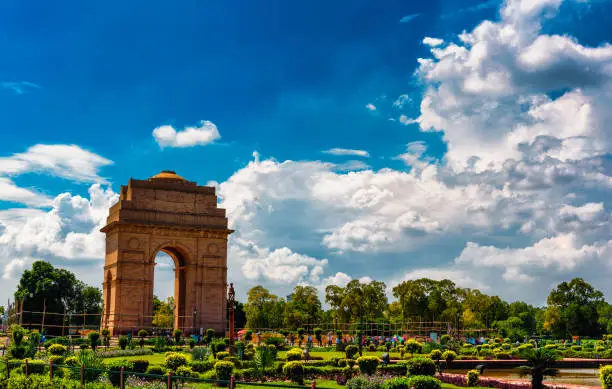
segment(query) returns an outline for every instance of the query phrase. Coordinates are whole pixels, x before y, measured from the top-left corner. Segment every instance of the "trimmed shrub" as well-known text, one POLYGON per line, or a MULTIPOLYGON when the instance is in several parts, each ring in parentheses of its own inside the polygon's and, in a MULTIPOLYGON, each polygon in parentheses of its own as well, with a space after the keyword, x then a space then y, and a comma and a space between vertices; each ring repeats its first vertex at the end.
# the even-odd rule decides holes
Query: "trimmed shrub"
POLYGON ((410 383, 410 387, 416 389, 441 389, 441 381, 431 376, 414 376, 409 379, 410 383))
POLYGON ((304 368, 302 362, 296 361, 292 361, 284 364, 283 369, 283 374, 292 381, 302 386, 304 382, 304 368))
POLYGON ((357 363, 362 374, 373 375, 376 371, 376 369, 379 363, 379 359, 377 357, 371 356, 364 356, 357 359, 357 363))
POLYGON ((194 378, 198 378, 200 377, 198 373, 197 372, 193 372, 188 366, 181 366, 176 370, 176 375, 179 377, 194 378))
POLYGON ((446 361, 447 369, 457 357, 457 355, 454 351, 448 350, 442 354, 442 359, 444 359, 446 361))
POLYGON ((64 362, 66 364, 64 365, 73 366, 77 366, 79 362, 78 361, 78 357, 76 356, 73 356, 66 358, 64 362))
POLYGON ((571 349, 573 351, 582 351, 582 346, 580 346, 574 345, 576 346, 571 346, 570 350, 571 349))
POLYGON ((602 366, 600 369, 600 381, 601 379, 603 389, 612 389, 612 365, 608 365, 606 366, 602 366))
POLYGON ((411 385, 410 378, 402 377, 395 377, 386 381, 384 385, 385 389, 411 389, 411 385))
MULTIPOLYGON (((28 363, 28 370, 29 374, 45 374, 47 365, 45 361, 41 360, 29 360, 28 363)), ((25 374, 26 367, 25 363, 21 365, 22 370, 25 374)))
POLYGON ((88 334, 88 338, 90 347, 95 351, 100 341, 100 333, 96 332, 92 332, 88 334))
POLYGON ((196 372, 201 373, 211 370, 214 366, 214 362, 212 361, 192 361, 190 364, 192 371, 196 372))
POLYGON ((65 363, 65 357, 61 355, 51 355, 48 359, 50 363, 53 363, 53 365, 64 365, 65 363))
POLYGON ((125 350, 129 342, 129 340, 127 336, 119 336, 118 341, 119 345, 121 349, 121 350, 125 350))
POLYGON ((506 352, 497 352, 495 353, 494 354, 495 358, 498 359, 503 360, 507 360, 512 359, 510 353, 506 352))
POLYGON ((222 351, 217 353, 217 359, 219 360, 223 360, 229 357, 230 357, 230 353, 225 351, 222 351))
POLYGON ((173 337, 176 344, 179 345, 181 342, 181 337, 183 333, 182 330, 178 329, 175 329, 173 332, 173 337))
POLYGON ((469 370, 466 375, 466 382, 467 386, 472 387, 476 386, 478 384, 479 380, 479 372, 476 370, 469 370))
POLYGON ((436 350, 432 350, 429 355, 429 358, 435 361, 438 361, 442 359, 442 355, 443 355, 442 351, 435 349, 436 350))
POLYGON ((436 366, 433 360, 429 358, 421 357, 417 357, 410 359, 407 363, 407 374, 411 376, 434 376, 436 372, 436 366))
POLYGON ((291 350, 286 353, 286 357, 287 361, 300 361, 302 358, 302 350, 298 351, 291 350))
POLYGON ((169 353, 167 353, 164 364, 168 369, 175 371, 178 367, 183 366, 187 364, 187 359, 185 355, 179 353, 173 352, 169 353))
POLYGON ((67 351, 67 347, 61 344, 52 344, 47 349, 49 353, 53 355, 60 356, 65 355, 67 351))
POLYGON ((415 340, 411 339, 406 342, 404 346, 406 352, 412 354, 416 353, 420 353, 423 347, 423 345, 415 340))
POLYGON ((214 366, 215 374, 217 378, 218 379, 222 381, 229 381, 231 377, 232 373, 234 369, 234 364, 230 362, 224 361, 217 361, 214 366))
POLYGON ((346 359, 353 359, 355 355, 359 352, 359 347, 356 345, 347 345, 345 349, 345 355, 346 359))
POLYGON ((120 379, 121 373, 120 373, 122 366, 124 369, 124 371, 133 371, 133 365, 131 361, 123 360, 116 360, 110 362, 112 363, 107 364, 108 370, 107 375, 111 383, 115 386, 120 386, 121 377, 120 379))
POLYGON ((132 360, 133 366, 133 371, 137 373, 145 373, 148 369, 149 365, 149 361, 147 360, 132 360))
POLYGON ((146 373, 152 375, 163 375, 167 374, 166 370, 161 366, 151 366, 147 369, 146 373))
POLYGON ((378 366, 378 371, 383 374, 387 374, 397 376, 405 376, 407 373, 407 365, 404 363, 400 364, 394 364, 382 365, 378 366))

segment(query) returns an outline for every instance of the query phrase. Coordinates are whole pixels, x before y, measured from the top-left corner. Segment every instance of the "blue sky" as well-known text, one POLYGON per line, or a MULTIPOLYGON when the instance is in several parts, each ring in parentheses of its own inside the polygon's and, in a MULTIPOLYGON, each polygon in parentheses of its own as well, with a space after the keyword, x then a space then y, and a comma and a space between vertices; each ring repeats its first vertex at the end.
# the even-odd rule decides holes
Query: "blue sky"
MULTIPOLYGON (((3 141, 0 145, 0 259, 4 281, 13 286, 23 268, 36 259, 46 259, 77 272, 89 282, 99 285, 103 237, 95 232, 117 191, 130 177, 145 178, 169 168, 194 181, 218 183, 221 202, 238 232, 230 249, 230 274, 240 287, 238 295, 259 282, 282 295, 299 282, 320 287, 362 277, 382 279, 389 285, 417 276, 448 277, 467 287, 481 287, 490 293, 542 303, 548 290, 557 282, 579 274, 610 294, 604 275, 591 270, 610 265, 609 197, 610 103, 612 74, 612 49, 608 46, 611 4, 605 1, 509 0, 505 3, 493 1, 375 2, 306 2, 267 1, 230 3, 203 1, 82 3, 4 2, 0 7, 0 112, 3 141), (190 127, 205 138, 156 138, 152 132, 159 127, 181 132, 190 127)), ((11 292, 0 291, 2 302, 11 292)))

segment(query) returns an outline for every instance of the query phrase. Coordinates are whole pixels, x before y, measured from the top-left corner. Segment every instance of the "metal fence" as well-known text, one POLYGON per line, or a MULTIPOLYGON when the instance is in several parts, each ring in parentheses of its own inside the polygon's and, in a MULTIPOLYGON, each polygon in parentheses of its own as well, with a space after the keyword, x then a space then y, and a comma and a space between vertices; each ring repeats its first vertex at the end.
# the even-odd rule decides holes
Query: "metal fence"
MULTIPOLYGON (((49 363, 45 367, 43 375, 48 378, 51 385, 59 379, 58 369, 65 369, 70 371, 72 376, 77 376, 81 388, 85 387, 86 383, 95 381, 88 381, 87 376, 97 376, 107 375, 115 378, 111 382, 120 389, 142 388, 142 383, 130 383, 131 379, 136 378, 145 381, 162 383, 166 389, 174 389, 195 387, 200 388, 225 387, 231 389, 241 386, 269 388, 314 389, 332 389, 318 386, 313 378, 311 385, 308 386, 278 382, 273 383, 267 382, 238 381, 233 375, 229 380, 206 379, 182 376, 174 374, 170 372, 164 375, 152 374, 125 370, 122 366, 121 370, 85 368, 83 365, 79 366, 73 366, 49 363)), ((4 359, 4 372, 8 378, 13 369, 21 368, 26 378, 36 374, 40 376, 40 372, 35 372, 34 366, 28 363, 28 360, 22 361, 10 360, 7 358, 4 359)), ((36 365, 39 369, 41 365, 36 365)))

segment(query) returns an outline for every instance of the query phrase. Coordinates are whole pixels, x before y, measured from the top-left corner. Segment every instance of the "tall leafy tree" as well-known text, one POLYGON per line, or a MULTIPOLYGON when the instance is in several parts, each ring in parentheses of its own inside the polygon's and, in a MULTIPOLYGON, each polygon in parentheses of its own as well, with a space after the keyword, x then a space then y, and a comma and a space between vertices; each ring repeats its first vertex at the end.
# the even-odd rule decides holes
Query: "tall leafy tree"
POLYGON ((294 329, 294 330, 305 325, 319 322, 321 314, 322 308, 316 289, 311 286, 302 286, 298 285, 294 289, 293 293, 291 295, 291 300, 285 304, 285 313, 284 311, 285 325, 289 328, 294 329))
MULTIPOLYGON (((23 323, 40 323, 42 319, 41 313, 31 313, 45 311, 51 313, 81 314, 83 313, 100 314, 102 306, 102 296, 99 289, 85 285, 82 281, 76 279, 73 273, 65 269, 59 269, 44 261, 35 261, 30 270, 24 271, 15 293, 15 299, 22 301, 24 310, 23 323)), ((58 315, 47 315, 44 320, 51 330, 59 328, 63 323, 62 317, 58 315)), ((99 316, 92 316, 89 323, 99 322, 99 316)))
POLYGON ((245 308, 247 323, 247 328, 268 328, 277 327, 279 326, 274 324, 282 324, 283 316, 283 311, 278 312, 278 306, 279 300, 277 296, 269 292, 267 289, 260 285, 258 285, 250 289, 248 293, 248 299, 245 308))
POLYGON ((568 282, 562 282, 554 289, 550 293, 547 299, 548 306, 545 315, 545 328, 557 337, 566 337, 574 335, 581 336, 596 336, 600 334, 598 308, 603 302, 603 295, 600 291, 596 290, 589 284, 581 278, 575 278, 568 282))

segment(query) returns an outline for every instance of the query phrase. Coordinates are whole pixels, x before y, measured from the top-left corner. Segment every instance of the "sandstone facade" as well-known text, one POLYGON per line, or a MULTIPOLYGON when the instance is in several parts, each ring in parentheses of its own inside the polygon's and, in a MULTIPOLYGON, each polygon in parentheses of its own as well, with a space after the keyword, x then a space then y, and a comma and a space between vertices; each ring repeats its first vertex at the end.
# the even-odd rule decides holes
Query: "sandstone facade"
POLYGON ((130 180, 127 186, 121 186, 120 201, 110 208, 106 226, 101 230, 106 236, 105 274, 103 288, 104 306, 101 327, 110 329, 114 334, 151 327, 153 314, 153 285, 155 258, 159 251, 169 254, 175 262, 175 298, 174 327, 182 329, 184 333, 191 333, 193 329, 212 328, 219 332, 226 332, 227 263, 227 240, 232 231, 228 229, 228 222, 224 209, 217 208, 217 199, 214 187, 199 186, 194 182, 190 182, 170 171, 165 171, 146 180, 130 180))

